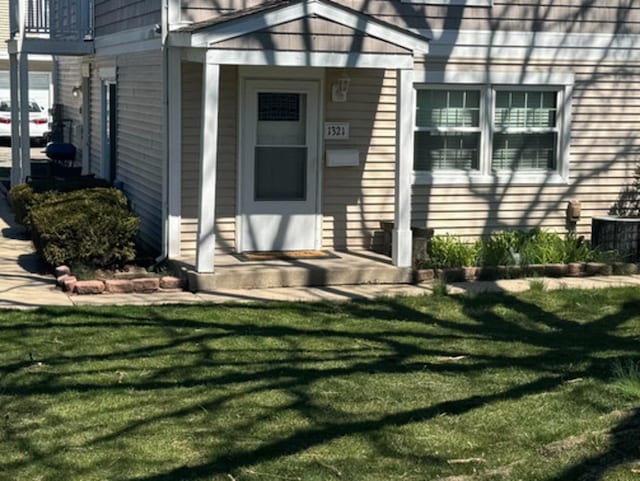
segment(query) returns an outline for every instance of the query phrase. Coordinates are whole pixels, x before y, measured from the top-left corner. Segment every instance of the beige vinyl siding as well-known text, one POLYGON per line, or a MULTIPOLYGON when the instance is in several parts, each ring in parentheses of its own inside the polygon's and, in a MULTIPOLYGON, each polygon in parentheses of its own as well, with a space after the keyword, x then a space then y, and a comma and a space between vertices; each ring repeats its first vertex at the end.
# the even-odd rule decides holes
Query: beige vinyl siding
POLYGON ((409 53, 406 49, 366 35, 331 21, 318 18, 305 18, 276 26, 269 29, 262 30, 234 39, 216 44, 214 48, 229 49, 306 51, 323 52, 350 52, 357 48, 360 53, 397 53, 404 54, 409 53))
POLYGON ((96 36, 108 35, 130 29, 152 25, 161 23, 161 0, 95 0, 95 32, 96 36))
MULTIPOLYGON (((551 185, 542 183, 501 185, 415 185, 413 191, 412 223, 434 227, 439 234, 449 233, 471 239, 500 229, 540 227, 565 232, 565 209, 569 200, 581 200, 584 218, 578 223, 578 234, 589 236, 591 217, 608 211, 633 170, 640 147, 640 87, 640 66, 620 65, 577 65, 563 70, 575 72, 576 82, 573 103, 573 125, 571 149, 570 180, 569 185, 551 185)), ((379 220, 394 218, 395 135, 395 71, 348 69, 347 73, 351 79, 348 103, 335 103, 326 98, 324 121, 350 122, 350 140, 327 142, 323 148, 355 148, 361 152, 361 166, 354 168, 322 168, 323 248, 367 249, 380 247, 381 237, 379 220)), ((183 129, 183 255, 194 256, 197 225, 197 210, 201 67, 196 64, 185 64, 183 129)), ((222 98, 225 104, 221 111, 220 159, 216 223, 221 248, 226 251, 234 248, 236 109, 237 102, 236 77, 224 68, 222 98)), ((326 69, 326 89, 342 75, 343 69, 326 69)), ((450 67, 466 71, 475 66, 469 64, 451 62, 450 67)), ((549 69, 549 65, 540 64, 528 66, 542 71, 549 69)), ((500 69, 513 70, 515 65, 502 64, 500 69)))
POLYGON ((79 160, 82 154, 80 150, 82 143, 82 116, 81 109, 82 101, 81 97, 74 97, 72 94, 73 87, 81 85, 81 69, 82 59, 79 57, 57 57, 57 80, 56 96, 54 103, 63 104, 63 116, 65 128, 65 141, 73 143, 78 148, 77 157, 79 160))
POLYGON ((136 213, 141 218, 140 237, 145 244, 159 251, 161 247, 163 226, 162 217, 162 187, 164 119, 163 121, 161 51, 117 57, 117 179, 123 183, 123 189, 129 198, 136 213))
POLYGON ((6 53, 7 49, 6 43, 10 37, 9 12, 9 0, 0 0, 0 54, 6 53))
MULTIPOLYGON (((238 82, 237 67, 222 67, 220 81, 219 148, 215 208, 216 250, 220 252, 231 252, 235 250, 235 238, 237 146, 237 108, 238 82)), ((182 121, 183 125, 182 160, 182 214, 181 237, 181 255, 187 257, 195 257, 198 216, 199 188, 200 142, 202 90, 202 64, 184 62, 182 71, 183 85, 182 91, 183 111, 182 121)))
MULTIPOLYGON (((325 121, 350 123, 350 140, 325 142, 325 151, 332 148, 358 149, 361 159, 359 167, 323 167, 323 247, 341 249, 347 248, 356 249, 379 248, 382 238, 378 232, 381 219, 393 219, 394 206, 395 132, 395 72, 375 69, 349 69, 345 72, 351 79, 347 103, 335 103, 327 99, 325 106, 325 121)), ((326 86, 334 83, 344 74, 344 69, 326 69, 326 86)))
MULTIPOLYGON (((620 33, 620 25, 624 22, 624 33, 640 33, 640 5, 625 0, 595 0, 588 2, 581 0, 564 0, 560 2, 533 0, 523 0, 516 2, 505 0, 494 0, 492 7, 479 7, 436 5, 428 5, 417 3, 404 3, 399 0, 335 0, 339 3, 393 24, 430 31, 443 29, 541 31, 557 32, 568 31, 575 33, 587 32, 592 33, 620 33)), ((247 8, 263 3, 259 0, 219 0, 215 2, 208 0, 182 0, 182 21, 203 21, 238 9, 247 8)))

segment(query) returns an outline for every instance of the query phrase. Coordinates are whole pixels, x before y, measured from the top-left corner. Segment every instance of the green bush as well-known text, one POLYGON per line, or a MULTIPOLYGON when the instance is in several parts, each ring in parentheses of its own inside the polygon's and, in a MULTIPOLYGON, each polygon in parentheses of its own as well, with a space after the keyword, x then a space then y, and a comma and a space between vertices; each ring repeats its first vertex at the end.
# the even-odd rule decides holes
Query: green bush
POLYGON ((585 241, 583 237, 579 237, 574 234, 570 234, 564 239, 565 261, 566 263, 575 262, 589 262, 598 260, 600 258, 600 254, 595 250, 591 248, 589 244, 585 241))
POLYGON ((106 188, 93 188, 52 195, 31 207, 30 215, 34 244, 47 263, 51 265, 70 264, 83 264, 95 267, 112 267, 121 265, 135 257, 134 239, 139 225, 139 219, 130 213, 125 195, 116 189, 106 188))
POLYGON ((436 268, 457 268, 471 266, 476 264, 479 247, 479 243, 464 243, 459 238, 448 235, 442 236, 435 236, 428 242, 427 251, 429 258, 429 267, 436 268))
POLYGON ((516 263, 511 251, 519 254, 526 235, 523 231, 513 231, 497 231, 490 237, 482 241, 479 256, 479 263, 484 266, 512 265, 516 263))
POLYGON ((521 264, 525 265, 534 264, 545 264, 566 263, 565 248, 565 242, 559 234, 536 228, 527 233, 520 248, 521 264))
POLYGON ((111 185, 107 180, 93 177, 94 176, 83 176, 78 178, 66 179, 57 179, 53 178, 41 179, 34 179, 27 183, 20 184, 12 188, 9 193, 13 207, 16 222, 31 228, 29 213, 32 205, 42 203, 46 199, 55 193, 71 192, 83 189, 99 187, 107 188, 111 185))
POLYGON ((16 221, 21 224, 25 224, 30 208, 34 201, 35 194, 32 188, 27 184, 23 183, 12 188, 9 192, 10 197, 13 208, 16 221))
POLYGON ((428 266, 435 268, 443 268, 479 265, 486 266, 511 265, 518 263, 522 265, 579 262, 587 262, 600 259, 603 255, 590 247, 584 239, 573 234, 563 237, 556 233, 535 228, 527 232, 518 230, 508 231, 498 231, 489 237, 474 244, 463 243, 457 238, 448 235, 442 236, 435 236, 429 243, 427 250, 429 257, 428 266))

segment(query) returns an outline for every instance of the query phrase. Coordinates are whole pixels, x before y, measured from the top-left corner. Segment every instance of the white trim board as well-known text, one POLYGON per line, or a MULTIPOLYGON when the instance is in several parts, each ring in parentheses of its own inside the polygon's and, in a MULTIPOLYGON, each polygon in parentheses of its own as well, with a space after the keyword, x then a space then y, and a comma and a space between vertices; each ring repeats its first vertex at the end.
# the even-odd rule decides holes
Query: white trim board
MULTIPOLYGON (((29 54, 29 61, 31 64, 39 62, 47 63, 45 62, 51 63, 53 62, 53 58, 51 55, 39 54, 29 54)), ((10 57, 8 51, 0 51, 0 61, 9 61, 10 57)), ((31 70, 33 71, 33 65, 30 65, 31 70)))
POLYGON ((407 69, 413 68, 414 62, 413 56, 398 54, 370 54, 348 53, 316 52, 300 52, 265 50, 224 50, 210 49, 207 54, 207 61, 212 61, 221 65, 242 65, 298 67, 376 68, 407 69))
POLYGON ((432 83, 461 84, 478 85, 476 84, 513 85, 553 85, 562 86, 573 85, 575 81, 575 77, 574 73, 530 71, 519 72, 497 71, 437 71, 421 70, 415 69, 414 83, 432 83))
POLYGON ((529 60, 621 61, 640 61, 640 34, 619 34, 573 33, 515 31, 457 30, 435 30, 429 32, 433 37, 429 54, 426 58, 435 58, 439 57, 456 58, 508 59, 516 61, 529 60))

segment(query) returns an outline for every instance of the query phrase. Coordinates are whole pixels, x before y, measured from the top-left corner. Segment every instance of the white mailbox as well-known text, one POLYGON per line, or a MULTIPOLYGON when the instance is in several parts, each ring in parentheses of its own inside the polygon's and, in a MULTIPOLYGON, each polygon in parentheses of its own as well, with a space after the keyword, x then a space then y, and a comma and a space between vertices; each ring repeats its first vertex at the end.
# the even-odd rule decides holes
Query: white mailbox
POLYGON ((327 149, 326 154, 326 165, 329 167, 356 167, 360 165, 359 151, 355 149, 327 149))

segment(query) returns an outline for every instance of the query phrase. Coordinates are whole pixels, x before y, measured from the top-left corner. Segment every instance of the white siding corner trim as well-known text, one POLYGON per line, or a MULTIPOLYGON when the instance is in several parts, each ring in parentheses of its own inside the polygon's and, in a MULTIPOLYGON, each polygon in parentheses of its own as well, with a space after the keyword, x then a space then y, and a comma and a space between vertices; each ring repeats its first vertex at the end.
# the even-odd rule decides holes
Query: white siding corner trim
POLYGON ((168 224, 167 228, 168 242, 167 253, 170 258, 179 257, 181 249, 181 205, 182 191, 181 187, 182 179, 182 76, 182 68, 181 53, 175 49, 168 49, 168 78, 168 102, 167 106, 168 114, 168 164, 167 168, 168 210, 168 224))

